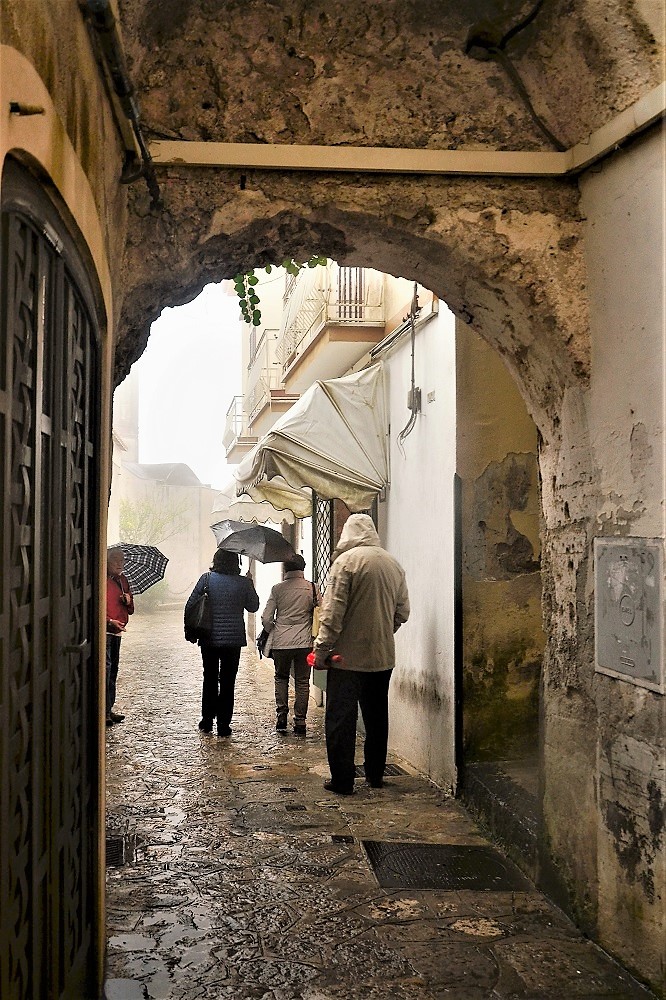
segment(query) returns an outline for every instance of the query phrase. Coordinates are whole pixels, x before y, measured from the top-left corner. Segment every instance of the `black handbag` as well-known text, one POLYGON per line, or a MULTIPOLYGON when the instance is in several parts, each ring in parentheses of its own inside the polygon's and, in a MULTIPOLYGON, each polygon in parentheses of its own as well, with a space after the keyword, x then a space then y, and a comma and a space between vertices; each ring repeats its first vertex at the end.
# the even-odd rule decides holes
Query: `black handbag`
POLYGON ((194 601, 186 611, 184 617, 185 639, 190 642, 206 641, 210 638, 212 630, 212 615, 208 590, 210 575, 208 573, 203 593, 194 601))
POLYGON ((263 628, 256 640, 256 644, 260 659, 266 654, 265 649, 270 633, 263 628))

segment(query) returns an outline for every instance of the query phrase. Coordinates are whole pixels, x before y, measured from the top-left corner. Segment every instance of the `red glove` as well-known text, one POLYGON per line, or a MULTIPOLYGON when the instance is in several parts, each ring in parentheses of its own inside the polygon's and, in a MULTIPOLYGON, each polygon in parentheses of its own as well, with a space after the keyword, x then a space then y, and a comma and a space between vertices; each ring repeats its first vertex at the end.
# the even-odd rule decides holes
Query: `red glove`
POLYGON ((316 655, 314 650, 307 655, 307 662, 310 667, 314 667, 318 669, 328 669, 331 665, 343 662, 343 658, 340 654, 332 653, 325 659, 323 667, 316 667, 316 655))

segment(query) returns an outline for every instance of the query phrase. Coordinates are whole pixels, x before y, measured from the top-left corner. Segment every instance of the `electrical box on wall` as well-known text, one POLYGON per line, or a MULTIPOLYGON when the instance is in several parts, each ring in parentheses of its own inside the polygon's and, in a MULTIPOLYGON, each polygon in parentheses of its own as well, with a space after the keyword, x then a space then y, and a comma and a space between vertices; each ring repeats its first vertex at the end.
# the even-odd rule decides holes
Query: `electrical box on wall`
POLYGON ((597 671, 664 693, 664 670, 663 541, 659 539, 635 538, 595 538, 594 543, 595 575, 595 666, 597 671))

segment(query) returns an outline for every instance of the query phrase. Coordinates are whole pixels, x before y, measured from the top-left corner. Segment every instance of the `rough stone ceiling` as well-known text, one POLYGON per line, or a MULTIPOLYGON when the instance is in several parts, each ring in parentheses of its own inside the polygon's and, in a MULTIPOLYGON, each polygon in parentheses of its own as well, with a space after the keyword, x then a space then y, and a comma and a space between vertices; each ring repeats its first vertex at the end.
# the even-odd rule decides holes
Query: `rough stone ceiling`
MULTIPOLYGON (((123 272, 123 299, 116 340, 116 379, 121 379, 146 345, 150 324, 164 306, 189 301, 208 282, 291 255, 304 259, 314 252, 421 281, 498 349, 515 375, 545 440, 555 438, 564 388, 586 377, 589 347, 577 182, 571 180, 384 176, 240 171, 173 166, 158 171, 164 203, 155 211, 141 182, 130 187, 130 223, 123 272)), ((471 27, 481 22, 501 36, 533 11, 536 0, 348 0, 336 5, 318 0, 119 0, 122 30, 146 138, 422 148, 552 150, 501 65, 468 57, 463 50, 471 27)), ((657 46, 629 0, 543 0, 535 19, 505 46, 541 119, 565 146, 577 143, 661 82, 657 46)))
MULTIPOLYGON (((502 35, 535 8, 536 0, 350 0, 335 5, 323 0, 120 0, 121 25, 147 136, 216 141, 371 145, 418 148, 552 149, 535 125, 503 68, 495 61, 477 61, 464 53, 470 27, 479 24, 502 35)), ((656 46, 629 0, 545 0, 532 21, 506 44, 506 53, 519 72, 536 109, 552 133, 569 147, 659 82, 660 68, 656 46)))

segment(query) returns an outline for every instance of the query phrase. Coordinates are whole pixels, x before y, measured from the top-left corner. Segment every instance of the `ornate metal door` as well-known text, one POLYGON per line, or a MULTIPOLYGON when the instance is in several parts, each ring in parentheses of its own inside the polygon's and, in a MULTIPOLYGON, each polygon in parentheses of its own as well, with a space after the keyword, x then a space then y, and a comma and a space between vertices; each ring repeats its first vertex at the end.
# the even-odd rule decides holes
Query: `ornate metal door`
POLYGON ((40 187, 14 164, 8 163, 3 174, 0 293, 0 519, 0 832, 0 996, 9 1000, 71 1000, 92 997, 96 959, 95 925, 99 915, 97 845, 99 841, 98 698, 96 635, 97 458, 99 451, 98 336, 86 280, 67 231, 40 187))

